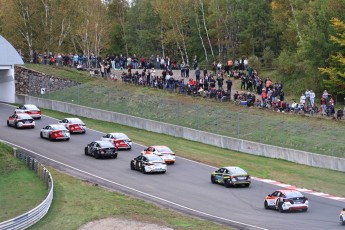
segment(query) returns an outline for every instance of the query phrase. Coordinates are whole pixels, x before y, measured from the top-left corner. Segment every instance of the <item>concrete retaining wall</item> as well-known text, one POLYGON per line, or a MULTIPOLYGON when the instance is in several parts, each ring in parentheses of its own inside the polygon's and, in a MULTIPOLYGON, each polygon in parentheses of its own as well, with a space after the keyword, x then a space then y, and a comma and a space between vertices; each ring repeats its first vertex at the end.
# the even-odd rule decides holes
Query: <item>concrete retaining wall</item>
POLYGON ((162 133, 181 138, 224 148, 238 151, 255 155, 281 159, 306 165, 345 172, 345 159, 317 154, 308 152, 285 148, 254 142, 228 137, 206 132, 169 124, 132 116, 119 113, 106 111, 82 106, 68 103, 27 96, 21 96, 17 95, 18 100, 37 105, 39 107, 90 118, 121 124, 158 133, 162 133))

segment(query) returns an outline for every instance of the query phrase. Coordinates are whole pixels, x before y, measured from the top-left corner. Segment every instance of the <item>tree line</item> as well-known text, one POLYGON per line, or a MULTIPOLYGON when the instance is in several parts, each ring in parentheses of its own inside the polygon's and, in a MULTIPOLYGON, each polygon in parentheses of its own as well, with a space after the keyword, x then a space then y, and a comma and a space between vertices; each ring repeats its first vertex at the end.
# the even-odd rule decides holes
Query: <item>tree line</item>
POLYGON ((100 0, 0 0, 0 33, 16 47, 24 52, 26 57, 32 56, 34 49, 41 52, 82 53, 88 56, 92 53, 103 56, 117 54, 130 56, 134 54, 147 57, 154 55, 167 56, 180 62, 190 63, 196 55, 200 63, 208 65, 215 61, 226 62, 229 58, 234 59, 248 57, 251 65, 258 70, 273 68, 277 70, 277 78, 291 85, 298 81, 297 90, 311 88, 321 92, 325 87, 334 94, 344 95, 345 91, 343 47, 345 38, 341 36, 344 31, 345 13, 345 0, 252 0, 248 1, 238 0, 133 0, 129 2, 125 0, 113 0, 106 4, 100 0))

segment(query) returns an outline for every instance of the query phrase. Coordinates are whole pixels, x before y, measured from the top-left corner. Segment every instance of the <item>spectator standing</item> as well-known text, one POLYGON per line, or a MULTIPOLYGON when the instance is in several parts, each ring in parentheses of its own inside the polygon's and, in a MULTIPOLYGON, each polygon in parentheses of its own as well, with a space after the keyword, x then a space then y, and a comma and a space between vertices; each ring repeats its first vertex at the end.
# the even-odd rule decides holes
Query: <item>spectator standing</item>
POLYGON ((196 81, 199 81, 200 79, 200 75, 201 73, 198 67, 197 67, 195 71, 196 81))
POLYGON ((314 107, 315 97, 315 92, 314 94, 313 90, 310 90, 310 102, 312 107, 314 107))
POLYGON ((231 96, 231 93, 232 83, 231 79, 227 79, 226 83, 227 87, 227 94, 231 96))
POLYGON ((311 105, 310 96, 310 91, 307 89, 305 93, 306 103, 309 105, 311 105))
POLYGON ((198 66, 198 62, 197 57, 196 55, 193 60, 194 68, 194 70, 196 70, 198 66))

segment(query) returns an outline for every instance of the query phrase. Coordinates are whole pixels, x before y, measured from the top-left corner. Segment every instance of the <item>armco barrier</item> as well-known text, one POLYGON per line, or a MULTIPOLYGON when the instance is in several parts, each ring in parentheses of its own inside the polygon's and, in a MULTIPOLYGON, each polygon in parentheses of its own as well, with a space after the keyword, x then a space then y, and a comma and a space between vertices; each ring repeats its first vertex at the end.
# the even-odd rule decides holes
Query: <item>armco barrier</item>
POLYGON ((184 127, 146 119, 109 111, 101 110, 69 103, 28 96, 23 96, 17 95, 17 99, 26 103, 34 104, 39 107, 90 118, 121 124, 158 133, 163 133, 169 135, 207 144, 251 154, 273 158, 282 159, 289 161, 311 166, 335 170, 345 172, 345 158, 341 158, 328 156, 297 150, 274 146, 235 138, 215 134, 184 127))
POLYGON ((33 158, 18 151, 14 148, 14 155, 18 158, 22 160, 30 169, 35 170, 37 174, 45 184, 48 189, 48 194, 46 198, 36 207, 29 211, 21 215, 9 220, 0 223, 0 230, 15 230, 26 229, 33 225, 45 216, 49 209, 53 199, 53 179, 49 171, 33 158))

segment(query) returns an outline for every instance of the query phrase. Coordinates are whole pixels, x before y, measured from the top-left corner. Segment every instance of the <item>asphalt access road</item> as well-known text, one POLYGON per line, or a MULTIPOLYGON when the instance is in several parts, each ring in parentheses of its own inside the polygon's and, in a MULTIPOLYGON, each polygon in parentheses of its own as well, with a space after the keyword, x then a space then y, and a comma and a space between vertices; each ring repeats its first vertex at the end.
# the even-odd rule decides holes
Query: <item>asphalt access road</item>
MULTIPOLYGON (((4 104, 0 104, 0 139, 13 143, 41 155, 36 157, 47 164, 52 164, 60 170, 83 177, 114 189, 152 201, 164 206, 169 207, 222 223, 240 229, 277 229, 281 230, 302 229, 322 230, 327 229, 344 229, 338 224, 339 212, 344 204, 341 202, 311 195, 307 195, 310 202, 309 212, 280 213, 275 210, 264 210, 264 197, 280 187, 253 180, 250 188, 226 188, 220 185, 210 184, 210 174, 215 168, 178 157, 175 165, 169 165, 167 174, 143 174, 137 171, 130 170, 130 160, 139 155, 144 146, 134 143, 131 151, 119 151, 118 159, 110 159, 98 160, 84 154, 84 147, 92 141, 101 139, 102 133, 88 129, 85 135, 72 135, 69 142, 57 141, 52 142, 40 138, 40 129, 48 124, 57 123, 57 120, 45 116, 36 121, 36 128, 21 130, 6 126, 6 120, 14 112, 14 107, 4 104)), ((155 143, 153 139, 152 145, 158 145, 161 143, 155 143)))

